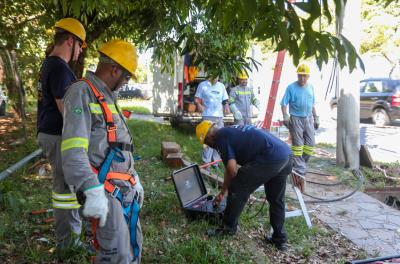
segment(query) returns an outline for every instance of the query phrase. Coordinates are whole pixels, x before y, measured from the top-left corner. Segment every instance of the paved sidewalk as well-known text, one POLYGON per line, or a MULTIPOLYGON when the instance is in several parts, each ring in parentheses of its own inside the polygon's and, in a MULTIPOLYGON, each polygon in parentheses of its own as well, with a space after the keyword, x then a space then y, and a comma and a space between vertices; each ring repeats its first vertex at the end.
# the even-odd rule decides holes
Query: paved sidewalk
MULTIPOLYGON (((388 206, 366 194, 357 191, 353 196, 341 201, 321 204, 307 204, 308 210, 315 210, 312 214, 328 225, 334 230, 341 233, 359 247, 363 249, 372 256, 384 256, 400 254, 400 211, 388 206)), ((352 191, 344 186, 324 186, 307 183, 306 192, 319 197, 339 197, 352 191)), ((306 175, 308 179, 323 181, 320 176, 311 173, 306 175)))

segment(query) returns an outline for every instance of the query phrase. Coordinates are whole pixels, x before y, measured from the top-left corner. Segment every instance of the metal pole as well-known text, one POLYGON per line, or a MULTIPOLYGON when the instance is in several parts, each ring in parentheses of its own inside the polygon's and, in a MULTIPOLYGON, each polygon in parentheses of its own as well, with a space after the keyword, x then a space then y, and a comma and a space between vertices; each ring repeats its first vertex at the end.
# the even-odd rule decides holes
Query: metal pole
POLYGON ((18 169, 23 166, 27 163, 32 159, 36 157, 42 153, 42 149, 37 149, 37 150, 33 152, 27 156, 11 166, 7 169, 4 171, 0 173, 0 181, 4 179, 10 175, 18 169))

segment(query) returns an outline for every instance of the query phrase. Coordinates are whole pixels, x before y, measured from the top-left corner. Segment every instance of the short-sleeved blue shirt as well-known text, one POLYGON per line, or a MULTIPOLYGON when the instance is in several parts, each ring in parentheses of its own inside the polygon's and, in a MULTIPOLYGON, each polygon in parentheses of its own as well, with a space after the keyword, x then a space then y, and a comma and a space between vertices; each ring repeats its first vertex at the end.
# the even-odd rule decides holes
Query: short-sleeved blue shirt
POLYGON ((62 115, 58 109, 55 99, 63 99, 67 87, 77 79, 69 66, 64 60, 56 56, 48 56, 43 63, 41 69, 38 91, 38 103, 37 126, 38 132, 54 135, 62 135, 63 120, 62 115))
POLYGON ((289 105, 289 113, 294 116, 301 117, 307 117, 312 115, 312 107, 314 106, 315 102, 314 89, 312 85, 307 83, 304 87, 299 86, 297 81, 288 86, 282 99, 280 105, 289 105))
POLYGON ((234 125, 236 126, 225 127, 218 130, 216 136, 215 147, 219 153, 225 165, 231 159, 235 159, 238 164, 242 166, 250 162, 262 163, 269 164, 278 161, 287 159, 291 152, 290 148, 286 143, 264 130, 250 125, 234 125))
POLYGON ((220 82, 216 82, 213 86, 210 81, 207 80, 200 83, 196 91, 195 97, 202 99, 205 107, 203 114, 203 116, 219 117, 223 117, 223 111, 222 102, 229 99, 229 98, 224 85, 220 82))

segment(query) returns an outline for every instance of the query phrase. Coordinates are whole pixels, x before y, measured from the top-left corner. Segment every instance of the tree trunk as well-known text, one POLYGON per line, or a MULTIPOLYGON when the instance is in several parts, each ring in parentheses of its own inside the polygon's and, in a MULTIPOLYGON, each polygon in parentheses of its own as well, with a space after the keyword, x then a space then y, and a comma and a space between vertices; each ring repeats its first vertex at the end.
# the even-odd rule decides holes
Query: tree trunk
POLYGON ((11 104, 10 104, 20 118, 22 122, 25 141, 27 140, 26 120, 25 103, 25 93, 23 88, 22 81, 19 74, 17 64, 17 56, 15 50, 9 50, 3 47, 0 51, 0 55, 2 59, 4 67, 5 78, 5 82, 8 92, 8 94, 11 104))
MULTIPOLYGON (((356 69, 350 73, 349 68, 345 66, 339 73, 339 97, 337 111, 337 138, 336 161, 337 165, 343 166, 352 169, 359 169, 360 134, 359 130, 360 110, 360 72, 356 69)), ((342 34, 352 43, 358 53, 360 48, 360 35, 361 29, 360 24, 361 0, 352 0, 347 2, 343 9, 342 14, 337 18, 338 22, 338 35, 342 34)))

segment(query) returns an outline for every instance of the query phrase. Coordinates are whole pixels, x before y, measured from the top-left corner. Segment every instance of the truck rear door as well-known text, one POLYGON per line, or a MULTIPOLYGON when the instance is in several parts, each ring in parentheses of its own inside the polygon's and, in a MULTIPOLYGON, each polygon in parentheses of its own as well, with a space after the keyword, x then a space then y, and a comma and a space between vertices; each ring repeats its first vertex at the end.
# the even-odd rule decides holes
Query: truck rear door
POLYGON ((170 117, 176 115, 177 111, 178 97, 178 84, 183 82, 183 58, 175 54, 175 62, 174 66, 173 73, 161 72, 161 65, 158 64, 154 65, 154 74, 153 78, 154 82, 153 91, 153 114, 156 116, 161 116, 170 117))

